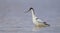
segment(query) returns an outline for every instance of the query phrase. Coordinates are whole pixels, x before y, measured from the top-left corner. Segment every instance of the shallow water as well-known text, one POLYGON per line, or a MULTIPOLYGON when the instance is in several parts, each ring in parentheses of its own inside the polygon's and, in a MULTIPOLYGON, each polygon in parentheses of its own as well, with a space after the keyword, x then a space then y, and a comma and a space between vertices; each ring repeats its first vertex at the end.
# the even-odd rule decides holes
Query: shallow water
POLYGON ((43 0, 38 0, 38 1, 37 0, 34 1, 35 0, 31 1, 31 0, 26 0, 26 1, 25 0, 17 0, 17 1, 16 0, 0 0, 0 33, 60 33, 60 6, 59 5, 60 5, 60 2, 57 0, 52 1, 52 0, 48 0, 46 1, 45 0, 43 1, 43 0), (25 12, 25 10, 28 10, 28 8, 32 6, 35 9, 35 12, 37 16, 38 17, 44 21, 46 21, 49 24, 51 25, 49 27, 35 27, 35 25, 32 23, 32 17, 31 17, 31 13, 29 12, 29 13, 24 13, 25 12), (39 1, 41 1, 39 2, 39 1), (36 1, 37 1, 37 2, 36 1), (39 4, 40 4, 40 5, 39 4))
MULTIPOLYGON (((29 18, 29 16, 27 16, 25 17, 23 16, 23 17, 14 16, 13 14, 12 16, 7 16, 7 13, 5 17, 2 18, 2 16, 0 20, 0 33, 45 33, 46 32, 46 33, 59 33, 60 32, 60 22, 59 22, 60 20, 59 19, 57 19, 58 18, 58 16, 54 16, 53 19, 52 18, 47 18, 47 19, 49 19, 49 20, 46 20, 48 24, 50 24, 50 26, 49 27, 35 27, 35 25, 32 23, 31 17, 29 18), (57 18, 54 17, 57 17, 57 18), (51 19, 52 19, 52 20, 51 19), (53 20, 54 19, 54 20, 53 20), (55 20, 56 19, 56 20, 55 20)), ((9 15, 9 13, 8 14, 9 15)), ((18 15, 18 14, 17 14, 18 15)), ((46 19, 46 18, 45 19, 46 19)))

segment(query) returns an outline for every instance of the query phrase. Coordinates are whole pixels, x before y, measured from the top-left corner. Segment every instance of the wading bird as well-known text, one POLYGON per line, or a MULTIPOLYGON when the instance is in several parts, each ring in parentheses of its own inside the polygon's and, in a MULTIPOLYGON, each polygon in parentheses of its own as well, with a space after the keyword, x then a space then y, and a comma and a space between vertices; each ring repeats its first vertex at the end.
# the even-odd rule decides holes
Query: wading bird
POLYGON ((37 17, 36 16, 33 8, 32 7, 27 11, 25 12, 27 12, 31 11, 32 15, 32 20, 34 25, 35 23, 35 26, 42 26, 46 27, 47 26, 51 26, 37 17))

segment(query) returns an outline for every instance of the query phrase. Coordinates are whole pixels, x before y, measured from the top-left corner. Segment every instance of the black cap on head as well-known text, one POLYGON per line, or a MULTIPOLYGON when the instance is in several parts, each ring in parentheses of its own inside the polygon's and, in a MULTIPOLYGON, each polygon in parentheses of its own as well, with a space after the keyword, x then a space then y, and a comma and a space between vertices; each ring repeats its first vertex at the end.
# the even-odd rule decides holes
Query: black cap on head
POLYGON ((33 9, 31 6, 30 10, 33 9))

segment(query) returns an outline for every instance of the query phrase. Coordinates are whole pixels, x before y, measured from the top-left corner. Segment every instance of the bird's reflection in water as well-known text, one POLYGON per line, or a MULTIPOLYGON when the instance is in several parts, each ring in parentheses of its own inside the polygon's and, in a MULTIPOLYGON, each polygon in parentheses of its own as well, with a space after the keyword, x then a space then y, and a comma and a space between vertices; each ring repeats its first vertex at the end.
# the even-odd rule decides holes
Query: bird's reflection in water
POLYGON ((32 32, 33 31, 38 31, 43 28, 48 27, 46 26, 33 26, 32 32))

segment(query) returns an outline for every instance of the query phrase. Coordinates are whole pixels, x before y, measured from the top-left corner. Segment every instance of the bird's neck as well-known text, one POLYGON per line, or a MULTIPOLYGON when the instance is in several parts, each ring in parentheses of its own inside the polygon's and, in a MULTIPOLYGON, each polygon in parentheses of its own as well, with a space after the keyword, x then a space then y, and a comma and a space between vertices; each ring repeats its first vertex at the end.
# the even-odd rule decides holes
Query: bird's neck
POLYGON ((32 14, 32 18, 36 17, 35 16, 35 14, 34 10, 31 10, 32 14))

